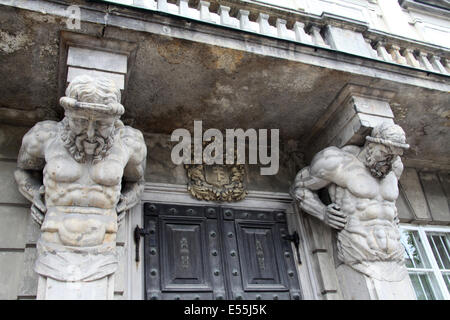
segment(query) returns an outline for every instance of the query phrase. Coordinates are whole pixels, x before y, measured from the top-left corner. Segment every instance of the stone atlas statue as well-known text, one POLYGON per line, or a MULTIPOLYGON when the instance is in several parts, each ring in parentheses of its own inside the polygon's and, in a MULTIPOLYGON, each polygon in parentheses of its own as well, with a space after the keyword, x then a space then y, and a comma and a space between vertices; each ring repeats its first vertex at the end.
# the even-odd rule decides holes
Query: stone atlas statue
POLYGON ((44 121, 38 123, 26 133, 22 141, 15 177, 21 193, 32 202, 31 213, 35 221, 41 225, 41 235, 37 244, 38 254, 34 270, 40 275, 62 281, 90 281, 102 278, 115 272, 117 267, 116 246, 116 233, 118 229, 118 223, 127 210, 138 203, 143 190, 146 159, 146 146, 141 132, 123 124, 120 117, 125 111, 121 103, 121 93, 112 80, 104 78, 96 79, 86 76, 78 76, 67 87, 65 96, 59 100, 66 113, 62 122, 44 121))
POLYGON ((389 123, 382 123, 374 128, 362 148, 350 145, 342 148, 328 147, 315 155, 310 165, 299 171, 290 192, 303 211, 317 218, 338 231, 337 240, 338 259, 356 270, 376 279, 386 281, 401 281, 407 274, 403 261, 404 249, 400 241, 399 222, 395 203, 399 194, 398 181, 404 169, 400 157, 409 146, 406 142, 405 134, 400 126, 389 123), (326 206, 319 197, 318 191, 327 187, 331 203, 326 206))

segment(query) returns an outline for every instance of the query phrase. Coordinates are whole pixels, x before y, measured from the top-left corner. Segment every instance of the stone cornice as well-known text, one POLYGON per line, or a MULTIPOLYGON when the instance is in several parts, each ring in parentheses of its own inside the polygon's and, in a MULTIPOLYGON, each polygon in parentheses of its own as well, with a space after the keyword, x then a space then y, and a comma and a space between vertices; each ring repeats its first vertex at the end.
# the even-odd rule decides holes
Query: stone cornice
POLYGON ((370 29, 367 23, 327 13, 324 13, 320 16, 305 13, 301 11, 285 9, 281 10, 274 7, 245 2, 229 1, 212 4, 206 1, 199 1, 197 9, 189 7, 189 0, 179 0, 176 4, 163 0, 145 0, 135 1, 133 5, 126 5, 124 1, 118 0, 90 0, 99 3, 106 3, 152 11, 159 14, 182 17, 186 19, 197 21, 211 25, 219 26, 272 38, 296 42, 323 48, 337 49, 333 46, 334 41, 325 35, 327 28, 334 27, 362 34, 367 46, 366 52, 349 52, 367 58, 374 58, 381 61, 424 70, 441 74, 448 75, 448 61, 450 57, 450 52, 447 48, 370 29), (223 3, 229 4, 230 6, 223 5, 223 3))
POLYGON ((405 9, 412 9, 416 11, 420 11, 425 12, 436 15, 446 17, 448 17, 450 12, 450 4, 443 1, 434 1, 434 4, 425 4, 425 3, 412 0, 402 0, 400 3, 401 7, 405 9))

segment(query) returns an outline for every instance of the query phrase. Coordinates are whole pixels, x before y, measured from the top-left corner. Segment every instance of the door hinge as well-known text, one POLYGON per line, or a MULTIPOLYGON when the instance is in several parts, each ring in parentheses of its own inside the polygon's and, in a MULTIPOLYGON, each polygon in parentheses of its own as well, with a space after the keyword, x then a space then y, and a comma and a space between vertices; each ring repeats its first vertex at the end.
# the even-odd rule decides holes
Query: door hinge
POLYGON ((293 242, 295 246, 297 255, 299 265, 300 264, 302 264, 301 257, 300 259, 299 244, 299 235, 297 231, 294 231, 292 234, 288 235, 284 235, 281 237, 285 240, 293 242))
POLYGON ((140 248, 140 238, 143 236, 149 235, 150 234, 149 230, 147 230, 143 228, 140 228, 137 224, 134 230, 134 239, 135 243, 136 255, 135 261, 138 262, 140 261, 140 254, 139 256, 140 248))

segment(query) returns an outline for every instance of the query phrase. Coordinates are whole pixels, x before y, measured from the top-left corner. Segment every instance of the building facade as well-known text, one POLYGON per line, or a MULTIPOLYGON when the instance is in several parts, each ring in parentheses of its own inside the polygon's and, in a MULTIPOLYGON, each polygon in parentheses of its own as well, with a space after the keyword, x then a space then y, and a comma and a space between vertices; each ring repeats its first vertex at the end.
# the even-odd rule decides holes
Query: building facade
MULTIPOLYGON (((215 1, 119 0, 113 1, 63 0, 0 0, 0 68, 2 76, 0 91, 0 299, 223 299, 307 299, 311 300, 358 299, 450 299, 450 154, 449 136, 450 98, 450 5, 444 0, 351 0, 215 1), (129 209, 118 224, 115 246, 118 262, 117 269, 100 283, 68 281, 60 291, 50 291, 55 278, 35 272, 41 228, 30 213, 30 201, 21 194, 15 175, 23 138, 35 124, 45 120, 62 121, 65 112, 59 102, 69 83, 81 75, 112 80, 121 93, 122 122, 142 132, 147 151, 143 188, 136 205, 129 209), (399 125, 404 131, 408 148, 400 155, 404 167, 398 176, 398 196, 393 197, 396 207, 406 278, 388 263, 378 273, 362 272, 342 259, 341 229, 332 228, 307 212, 292 192, 298 173, 314 164, 314 156, 328 147, 354 151, 377 137, 374 129, 383 123, 399 125), (195 126, 201 121, 200 133, 213 128, 225 134, 227 129, 256 130, 259 140, 264 129, 269 130, 270 151, 280 157, 259 156, 259 161, 237 165, 175 164, 172 154, 178 140, 170 138, 175 129, 186 129, 195 138, 195 126), (278 167, 273 174, 260 174, 271 165, 278 167)), ((319 182, 318 196, 327 205, 327 192, 319 182)), ((368 270, 376 269, 370 260, 368 270)))

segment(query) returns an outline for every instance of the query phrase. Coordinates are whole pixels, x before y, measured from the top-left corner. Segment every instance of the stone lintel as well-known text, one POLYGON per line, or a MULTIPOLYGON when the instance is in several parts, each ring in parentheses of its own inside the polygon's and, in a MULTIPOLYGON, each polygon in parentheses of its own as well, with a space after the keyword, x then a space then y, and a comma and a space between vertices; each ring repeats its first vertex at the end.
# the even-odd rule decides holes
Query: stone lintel
POLYGON ((389 102, 395 94, 394 92, 380 89, 367 87, 353 84, 347 84, 341 91, 330 105, 327 111, 314 126, 306 142, 310 145, 309 157, 326 147, 331 146, 343 147, 350 144, 359 145, 363 145, 365 141, 365 136, 370 133, 372 128, 382 122, 387 122, 394 123, 394 116, 390 107, 389 102))

